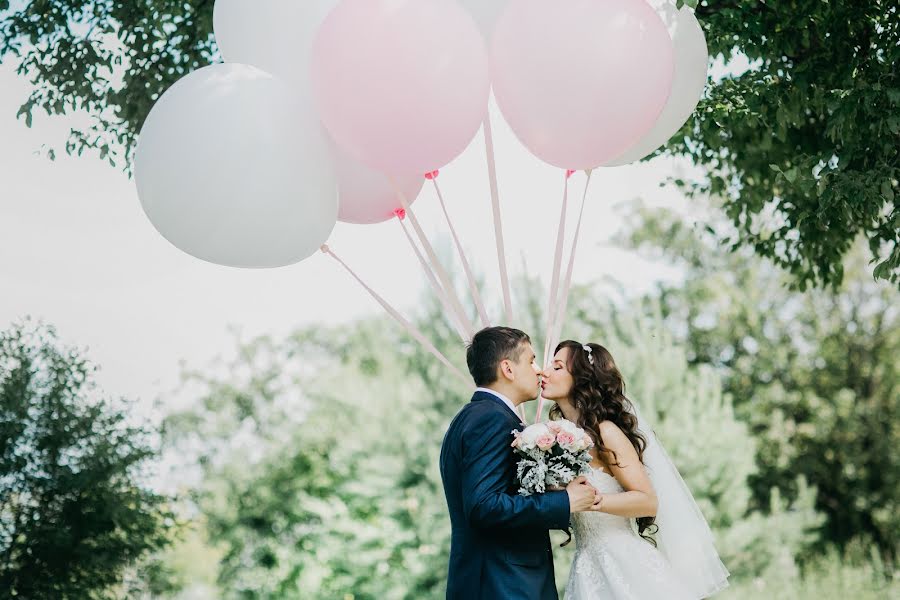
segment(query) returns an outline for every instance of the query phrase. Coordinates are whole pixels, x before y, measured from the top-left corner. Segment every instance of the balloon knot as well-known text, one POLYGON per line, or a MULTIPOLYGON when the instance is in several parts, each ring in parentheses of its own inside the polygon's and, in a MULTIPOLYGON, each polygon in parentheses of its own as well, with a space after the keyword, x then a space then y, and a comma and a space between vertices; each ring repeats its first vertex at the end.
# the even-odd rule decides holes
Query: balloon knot
POLYGON ((566 177, 567 179, 571 177, 576 171, 571 169, 570 169, 566 171, 566 177))
POLYGON ((402 208, 398 208, 393 211, 394 216, 401 220, 401 221, 405 219, 406 215, 406 210, 402 208))
POLYGON ((435 170, 425 174, 425 178, 428 180, 433 180, 437 178, 439 174, 439 170, 435 170))
POLYGON ((327 244, 323 244, 320 248, 320 250, 321 252, 326 254, 330 253, 330 249, 328 245, 327 244))

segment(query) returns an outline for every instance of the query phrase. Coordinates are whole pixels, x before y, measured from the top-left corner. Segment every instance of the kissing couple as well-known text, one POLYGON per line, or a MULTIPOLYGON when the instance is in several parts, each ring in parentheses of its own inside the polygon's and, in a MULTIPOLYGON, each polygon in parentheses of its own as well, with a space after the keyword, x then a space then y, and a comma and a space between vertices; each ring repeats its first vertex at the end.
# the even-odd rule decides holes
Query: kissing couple
POLYGON ((467 366, 477 387, 471 400, 452 420, 443 440, 440 456, 440 470, 452 527, 447 592, 447 600, 558 600, 549 530, 574 530, 576 548, 566 588, 567 600, 695 600, 708 597, 727 587, 728 571, 720 560, 708 525, 674 465, 625 392, 625 383, 609 351, 601 345, 566 341, 559 344, 547 369, 539 369, 529 335, 509 327, 488 327, 476 333, 467 349, 467 366), (517 458, 511 446, 513 434, 525 428, 516 408, 540 395, 553 402, 550 420, 566 419, 586 431, 594 442, 588 474, 574 478, 565 488, 525 496, 518 493, 517 458))

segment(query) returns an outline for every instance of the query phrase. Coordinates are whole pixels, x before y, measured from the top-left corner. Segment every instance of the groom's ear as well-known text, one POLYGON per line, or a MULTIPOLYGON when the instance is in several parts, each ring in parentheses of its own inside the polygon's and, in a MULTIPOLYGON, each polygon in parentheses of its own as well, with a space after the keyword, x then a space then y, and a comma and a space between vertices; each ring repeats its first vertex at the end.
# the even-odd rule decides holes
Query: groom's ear
POLYGON ((511 381, 513 380, 513 373, 511 361, 508 359, 504 359, 500 361, 498 366, 499 376, 511 381))

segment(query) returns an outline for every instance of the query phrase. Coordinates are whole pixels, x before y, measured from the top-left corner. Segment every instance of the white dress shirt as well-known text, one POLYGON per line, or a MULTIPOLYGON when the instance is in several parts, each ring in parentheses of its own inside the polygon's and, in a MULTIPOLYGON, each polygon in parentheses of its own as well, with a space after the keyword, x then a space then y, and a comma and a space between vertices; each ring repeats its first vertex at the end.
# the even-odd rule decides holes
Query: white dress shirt
POLYGON ((491 389, 481 387, 477 387, 475 391, 478 392, 483 392, 491 394, 497 397, 504 402, 515 415, 520 418, 515 406, 512 401, 502 394, 491 389))

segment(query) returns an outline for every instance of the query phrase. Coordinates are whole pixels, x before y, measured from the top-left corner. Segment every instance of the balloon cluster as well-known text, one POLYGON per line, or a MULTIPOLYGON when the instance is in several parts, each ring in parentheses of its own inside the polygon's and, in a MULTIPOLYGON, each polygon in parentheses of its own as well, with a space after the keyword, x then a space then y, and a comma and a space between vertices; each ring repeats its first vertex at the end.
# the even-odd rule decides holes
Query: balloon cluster
POLYGON ((142 207, 159 232, 182 251, 211 262, 238 267, 277 267, 310 257, 328 238, 337 220, 353 223, 374 223, 396 217, 400 195, 412 203, 423 185, 424 175, 445 166, 465 149, 486 119, 491 88, 502 114, 518 138, 537 158, 561 168, 578 170, 627 164, 650 154, 677 132, 692 112, 703 92, 708 58, 703 34, 691 10, 678 9, 668 0, 244 0, 217 0, 214 10, 215 36, 225 62, 196 70, 175 84, 156 102, 142 129, 135 157, 135 176, 142 207))

